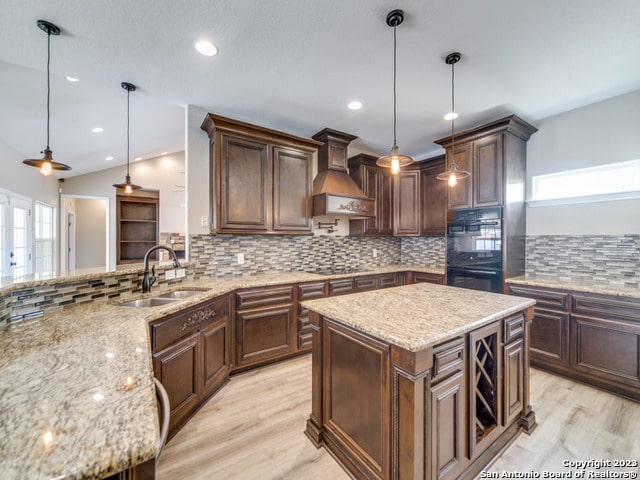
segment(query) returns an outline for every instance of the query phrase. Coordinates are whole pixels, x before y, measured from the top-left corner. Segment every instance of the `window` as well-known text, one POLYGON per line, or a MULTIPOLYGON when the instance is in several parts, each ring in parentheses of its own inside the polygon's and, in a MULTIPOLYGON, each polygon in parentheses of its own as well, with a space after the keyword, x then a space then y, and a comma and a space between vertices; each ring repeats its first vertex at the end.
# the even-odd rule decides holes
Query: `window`
POLYGON ((640 197, 640 160, 617 163, 532 177, 532 199, 528 202, 530 206, 539 206, 557 204, 582 203, 609 200, 614 200, 640 197))
POLYGON ((55 230, 54 214, 56 210, 52 206, 36 201, 35 206, 35 273, 45 273, 52 272, 54 268, 54 252, 55 230))

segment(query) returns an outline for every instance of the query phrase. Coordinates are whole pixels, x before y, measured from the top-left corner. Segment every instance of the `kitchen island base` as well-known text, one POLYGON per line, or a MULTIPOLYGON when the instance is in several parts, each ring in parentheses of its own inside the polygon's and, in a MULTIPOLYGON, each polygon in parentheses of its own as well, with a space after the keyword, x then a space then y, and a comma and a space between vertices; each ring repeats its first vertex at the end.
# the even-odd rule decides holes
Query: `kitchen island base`
POLYGON ((533 311, 530 305, 522 310, 418 351, 411 351, 363 332, 315 312, 309 312, 313 332, 312 375, 312 410, 305 433, 317 447, 323 446, 355 479, 439 479, 473 478, 522 431, 529 433, 536 427, 535 416, 529 404, 528 330, 533 311))

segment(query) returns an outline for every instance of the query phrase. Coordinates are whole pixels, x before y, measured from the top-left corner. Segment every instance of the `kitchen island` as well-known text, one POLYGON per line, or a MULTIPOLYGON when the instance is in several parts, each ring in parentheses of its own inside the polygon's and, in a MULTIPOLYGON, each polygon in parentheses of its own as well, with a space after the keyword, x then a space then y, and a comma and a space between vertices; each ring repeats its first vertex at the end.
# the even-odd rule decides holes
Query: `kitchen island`
POLYGON ((535 416, 529 404, 529 385, 528 332, 535 301, 528 299, 430 284, 417 284, 395 288, 303 302, 313 327, 312 410, 305 432, 316 446, 325 448, 357 479, 437 479, 472 478, 521 431, 529 433, 536 427, 535 416))

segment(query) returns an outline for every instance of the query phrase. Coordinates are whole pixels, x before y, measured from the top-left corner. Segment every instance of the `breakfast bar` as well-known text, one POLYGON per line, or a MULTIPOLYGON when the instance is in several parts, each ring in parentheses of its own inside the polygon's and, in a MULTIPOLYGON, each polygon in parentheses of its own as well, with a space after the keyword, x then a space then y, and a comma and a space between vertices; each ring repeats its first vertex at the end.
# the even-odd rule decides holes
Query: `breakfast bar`
POLYGON ((534 301, 529 299, 425 283, 304 302, 313 328, 312 373, 312 411, 307 423, 306 434, 317 447, 323 446, 355 479, 435 479, 474 478, 521 430, 529 433, 536 427, 535 416, 529 404, 529 325, 532 318, 534 301))

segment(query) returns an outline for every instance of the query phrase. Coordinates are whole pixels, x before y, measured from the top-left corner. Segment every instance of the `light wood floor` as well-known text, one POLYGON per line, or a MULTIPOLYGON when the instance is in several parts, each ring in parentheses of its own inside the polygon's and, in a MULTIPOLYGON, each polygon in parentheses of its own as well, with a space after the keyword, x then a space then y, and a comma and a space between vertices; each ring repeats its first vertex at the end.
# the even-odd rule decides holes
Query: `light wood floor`
MULTIPOLYGON (((158 465, 157 480, 207 479, 262 480, 340 480, 350 478, 324 449, 316 449, 303 433, 310 410, 311 387, 310 380, 311 356, 304 356, 233 377, 229 383, 205 405, 165 447, 158 465)), ((512 471, 545 471, 565 472, 569 469, 562 466, 563 460, 616 459, 640 459, 640 404, 537 370, 532 370, 531 387, 531 401, 539 425, 532 435, 520 434, 516 440, 488 470, 495 472, 512 471)), ((626 470, 640 472, 638 468, 626 470)))

